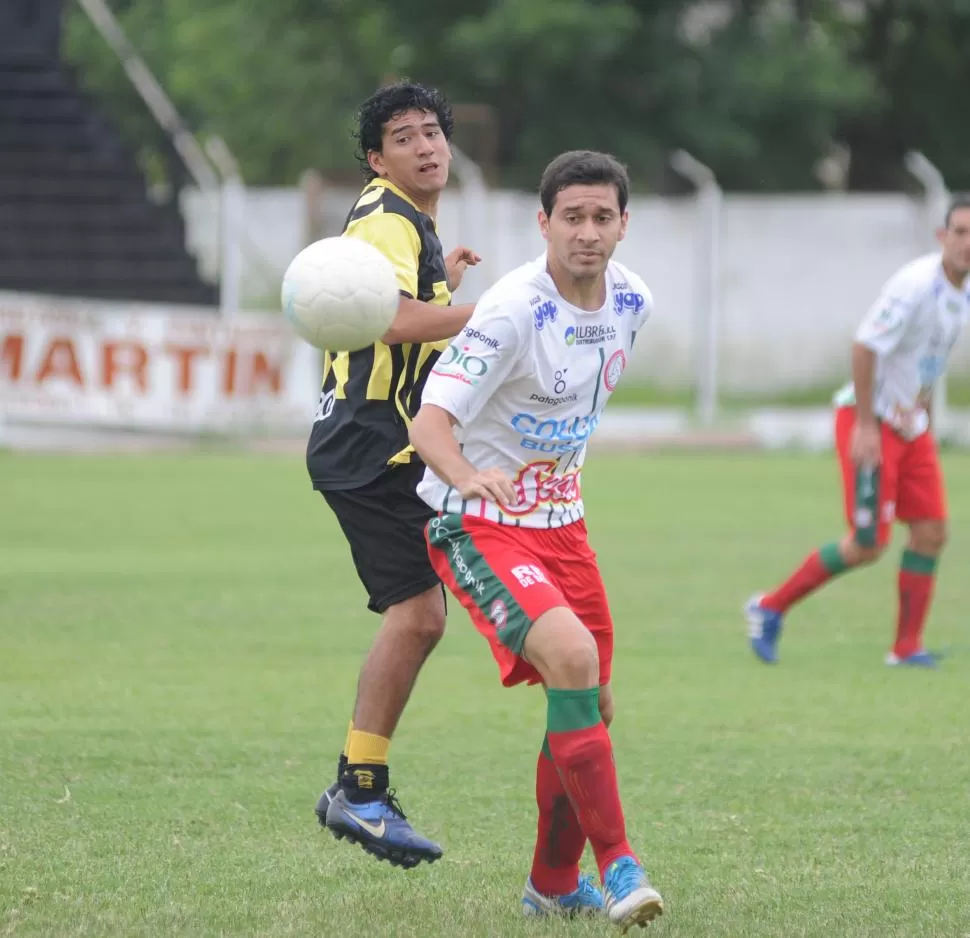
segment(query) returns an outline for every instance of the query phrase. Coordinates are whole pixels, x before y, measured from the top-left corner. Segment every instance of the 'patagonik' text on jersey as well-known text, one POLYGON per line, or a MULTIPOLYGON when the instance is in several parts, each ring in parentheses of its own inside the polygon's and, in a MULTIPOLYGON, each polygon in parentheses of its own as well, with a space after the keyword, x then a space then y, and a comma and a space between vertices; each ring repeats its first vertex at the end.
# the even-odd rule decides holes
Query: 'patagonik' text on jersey
MULTIPOLYGON (((945 371, 949 355, 970 313, 970 275, 959 289, 946 279, 939 254, 930 254, 909 263, 900 269, 888 282, 856 333, 856 341, 871 349, 877 356, 873 403, 874 413, 910 440, 925 432, 929 424, 927 411, 934 386, 945 371)), ((855 404, 854 385, 850 382, 835 395, 835 405, 848 406, 855 404)))
POLYGON ((585 312, 566 303, 557 291, 542 257, 506 275, 483 295, 465 329, 440 356, 425 385, 421 404, 439 406, 456 418, 463 455, 478 469, 501 468, 513 481, 518 503, 502 507, 480 499, 467 500, 428 469, 417 493, 437 512, 470 514, 504 524, 543 528, 566 525, 583 518, 580 475, 589 439, 628 362, 635 335, 652 310, 652 296, 641 279, 613 260, 606 270, 606 300, 601 310, 585 312))

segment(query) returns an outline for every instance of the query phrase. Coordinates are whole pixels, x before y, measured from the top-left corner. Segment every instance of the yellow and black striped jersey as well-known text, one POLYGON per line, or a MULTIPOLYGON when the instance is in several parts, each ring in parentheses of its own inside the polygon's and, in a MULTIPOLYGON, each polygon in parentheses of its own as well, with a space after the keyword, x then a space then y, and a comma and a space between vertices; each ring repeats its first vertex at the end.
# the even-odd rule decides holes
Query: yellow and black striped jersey
MULTIPOLYGON (((449 340, 431 343, 407 343, 389 346, 380 342, 356 352, 325 353, 321 395, 307 449, 307 465, 314 487, 335 490, 357 488, 375 480, 390 464, 410 462, 414 455, 408 440, 408 426, 420 407, 421 394, 428 374, 449 340)), ((361 238, 378 248, 393 264, 402 296, 446 307, 451 299, 443 252, 433 219, 419 210, 393 183, 377 178, 366 185, 346 220, 343 236, 361 238)))

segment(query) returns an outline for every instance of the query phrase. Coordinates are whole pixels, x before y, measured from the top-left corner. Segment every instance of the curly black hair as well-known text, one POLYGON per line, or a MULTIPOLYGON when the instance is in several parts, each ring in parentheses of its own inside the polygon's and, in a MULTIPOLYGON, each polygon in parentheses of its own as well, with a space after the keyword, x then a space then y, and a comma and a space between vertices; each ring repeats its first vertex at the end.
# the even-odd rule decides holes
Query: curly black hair
POLYGON ((368 152, 382 150, 384 128, 394 117, 408 110, 417 110, 433 113, 437 116, 442 131, 446 140, 451 140, 454 124, 451 106, 440 92, 417 83, 405 80, 381 88, 367 99, 359 108, 357 114, 357 130, 353 135, 358 143, 356 156, 365 177, 368 181, 376 176, 368 161, 368 152))
POLYGON ((572 185, 612 185, 616 188, 620 212, 625 212, 629 198, 630 182, 626 168, 610 154, 592 151, 580 150, 562 153, 548 164, 542 175, 539 190, 541 204, 546 215, 551 216, 558 192, 572 185))

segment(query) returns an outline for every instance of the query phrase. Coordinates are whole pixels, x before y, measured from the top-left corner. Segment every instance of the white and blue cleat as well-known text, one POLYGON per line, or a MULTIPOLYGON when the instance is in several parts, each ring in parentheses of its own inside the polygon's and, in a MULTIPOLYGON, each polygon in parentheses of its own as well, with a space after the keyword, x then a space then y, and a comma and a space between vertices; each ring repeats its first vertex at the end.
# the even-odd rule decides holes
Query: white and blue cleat
POLYGON ((571 892, 561 896, 547 896, 537 891, 532 882, 531 877, 526 881, 522 899, 522 911, 525 916, 557 916, 570 917, 580 915, 590 915, 602 912, 604 908, 604 900, 601 892, 589 876, 580 876, 577 888, 571 892))
POLYGON ((892 652, 888 653, 885 660, 886 666, 899 667, 912 667, 928 669, 936 669, 938 666, 938 660, 936 656, 925 650, 920 650, 910 655, 901 657, 892 652))
POLYGON ((605 908, 610 922, 620 928, 623 933, 635 925, 644 928, 652 921, 662 915, 664 910, 663 899, 651 885, 642 866, 633 857, 627 856, 614 861, 608 868, 604 880, 604 896, 605 908))
POLYGON ((325 820, 326 826, 337 839, 344 839, 360 845, 364 850, 380 860, 386 860, 392 865, 410 869, 423 862, 431 863, 441 858, 443 852, 440 846, 424 837, 412 828, 392 791, 388 790, 372 801, 358 803, 349 801, 344 791, 337 792, 327 807, 325 820))
POLYGON ((783 617, 781 613, 768 609, 761 605, 764 594, 758 594, 749 599, 744 608, 744 613, 748 622, 750 646, 760 660, 768 664, 773 664, 778 661, 777 644, 782 629, 783 617))

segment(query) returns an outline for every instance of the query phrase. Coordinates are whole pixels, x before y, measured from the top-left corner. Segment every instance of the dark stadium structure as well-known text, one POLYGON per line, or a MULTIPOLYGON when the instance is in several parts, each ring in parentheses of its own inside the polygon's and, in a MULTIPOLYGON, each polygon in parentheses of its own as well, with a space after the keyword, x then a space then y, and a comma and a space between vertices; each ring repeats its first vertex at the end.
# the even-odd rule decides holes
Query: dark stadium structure
POLYGON ((159 204, 149 198, 145 180, 130 150, 90 98, 80 91, 69 67, 62 61, 60 44, 63 0, 1 0, 0 5, 0 290, 153 302, 215 305, 218 288, 201 280, 195 260, 186 250, 184 221, 174 200, 159 204))

